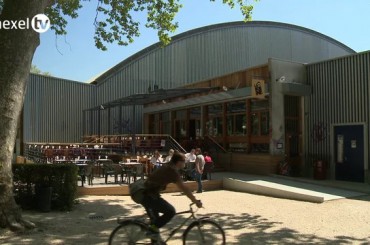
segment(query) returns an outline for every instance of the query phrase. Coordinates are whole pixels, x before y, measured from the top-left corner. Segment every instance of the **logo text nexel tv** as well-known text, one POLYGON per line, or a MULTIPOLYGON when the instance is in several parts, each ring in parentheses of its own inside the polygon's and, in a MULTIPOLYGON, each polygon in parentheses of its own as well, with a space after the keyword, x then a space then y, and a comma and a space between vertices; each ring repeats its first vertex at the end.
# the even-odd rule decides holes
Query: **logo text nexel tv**
POLYGON ((4 20, 0 21, 0 29, 10 30, 15 29, 21 29, 21 30, 30 28, 30 25, 33 29, 33 30, 39 33, 43 33, 47 31, 50 27, 50 21, 48 17, 46 15, 42 14, 36 14, 30 21, 29 17, 24 20, 4 20))

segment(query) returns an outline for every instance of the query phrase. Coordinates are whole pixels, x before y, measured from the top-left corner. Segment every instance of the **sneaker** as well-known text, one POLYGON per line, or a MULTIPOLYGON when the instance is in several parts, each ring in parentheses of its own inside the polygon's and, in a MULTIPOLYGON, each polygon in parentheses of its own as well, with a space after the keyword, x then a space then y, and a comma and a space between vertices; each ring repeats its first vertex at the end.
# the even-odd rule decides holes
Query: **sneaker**
POLYGON ((202 191, 198 191, 195 193, 202 193, 204 191, 200 190, 202 191))
POLYGON ((146 236, 152 240, 153 241, 152 244, 166 244, 162 239, 160 235, 159 229, 154 226, 149 226, 149 228, 147 232, 146 231, 146 236))
POLYGON ((149 231, 146 233, 146 236, 152 240, 151 244, 156 245, 166 245, 166 243, 161 237, 159 232, 155 232, 149 231))
POLYGON ((156 240, 158 240, 160 237, 160 233, 157 231, 149 230, 146 232, 146 236, 151 239, 156 240))
POLYGON ((148 226, 150 232, 157 233, 159 233, 159 229, 154 225, 153 224, 148 226))

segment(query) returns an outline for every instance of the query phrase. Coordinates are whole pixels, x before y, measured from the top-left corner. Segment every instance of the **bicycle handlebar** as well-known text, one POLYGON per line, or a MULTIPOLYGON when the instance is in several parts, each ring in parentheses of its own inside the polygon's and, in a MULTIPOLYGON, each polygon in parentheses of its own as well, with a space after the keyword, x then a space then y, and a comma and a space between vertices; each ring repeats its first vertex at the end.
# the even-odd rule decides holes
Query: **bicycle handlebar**
POLYGON ((192 206, 196 204, 192 202, 191 204, 190 202, 189 209, 190 210, 178 212, 177 211, 176 215, 188 213, 193 213, 193 214, 198 211, 199 207, 198 209, 193 209, 193 208, 192 206))
MULTIPOLYGON (((190 210, 193 211, 193 208, 192 207, 193 205, 196 205, 196 203, 194 202, 191 203, 189 206, 190 206, 190 210)), ((200 208, 196 209, 195 213, 200 208)), ((202 204, 201 200, 196 200, 199 201, 202 204)), ((202 205, 202 206, 204 206, 202 205)))

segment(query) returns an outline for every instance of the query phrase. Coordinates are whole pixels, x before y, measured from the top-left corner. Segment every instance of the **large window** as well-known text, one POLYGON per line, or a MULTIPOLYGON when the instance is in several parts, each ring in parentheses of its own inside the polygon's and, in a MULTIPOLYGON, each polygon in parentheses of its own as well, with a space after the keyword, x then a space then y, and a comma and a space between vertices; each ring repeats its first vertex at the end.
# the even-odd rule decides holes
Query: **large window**
POLYGON ((188 135, 190 140, 192 139, 196 139, 202 135, 201 128, 201 107, 194 107, 189 109, 189 123, 188 127, 189 135, 188 135))
POLYGON ((251 129, 251 137, 250 139, 251 143, 250 147, 250 151, 253 152, 267 153, 269 150, 269 135, 270 131, 269 106, 269 100, 251 100, 251 113, 250 117, 251 129))
POLYGON ((247 127, 246 122, 247 124, 246 115, 246 102, 247 101, 243 100, 241 101, 231 102, 227 103, 227 134, 230 136, 235 136, 246 135, 247 133, 247 127))
POLYGON ((187 138, 187 110, 180 110, 175 112, 175 138, 178 140, 187 138))
POLYGON ((223 108, 222 104, 218 104, 214 105, 211 105, 207 106, 206 110, 208 111, 208 117, 206 121, 206 134, 210 136, 216 137, 217 136, 222 136, 223 132, 223 117, 222 119, 223 112, 223 108))
POLYGON ((269 111, 268 100, 252 100, 251 103, 251 135, 257 136, 261 136, 261 135, 265 136, 269 135, 270 122, 269 117, 269 111))
POLYGON ((149 133, 151 134, 155 134, 159 133, 159 114, 152 114, 150 115, 149 116, 149 133))
POLYGON ((158 113, 149 115, 149 133, 152 134, 171 134, 171 123, 170 112, 165 112, 161 113, 158 113))
POLYGON ((199 107, 193 107, 195 108, 190 108, 189 111, 189 118, 192 119, 200 119, 201 117, 201 108, 199 107))
POLYGON ((187 110, 178 110, 180 111, 176 111, 175 114, 175 119, 178 120, 186 120, 187 116, 187 110))
POLYGON ((161 114, 162 120, 162 126, 161 124, 162 128, 161 133, 166 134, 171 134, 171 125, 170 112, 165 112, 161 114))

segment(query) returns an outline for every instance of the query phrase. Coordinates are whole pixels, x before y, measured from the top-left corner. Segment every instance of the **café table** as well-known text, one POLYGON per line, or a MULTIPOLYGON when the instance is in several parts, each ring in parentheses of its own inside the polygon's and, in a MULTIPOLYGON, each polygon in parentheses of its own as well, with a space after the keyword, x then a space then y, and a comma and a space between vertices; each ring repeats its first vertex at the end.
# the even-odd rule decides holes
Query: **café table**
POLYGON ((87 176, 88 184, 91 185, 92 185, 93 173, 93 164, 91 164, 87 163, 92 161, 88 159, 80 159, 74 161, 76 165, 77 167, 78 165, 79 170, 78 172, 81 178, 82 188, 84 185, 84 183, 87 176))
POLYGON ((74 160, 60 159, 55 159, 54 158, 53 163, 58 163, 56 164, 63 163, 72 163, 73 161, 74 160))
POLYGON ((88 159, 76 159, 72 161, 77 164, 86 164, 87 162, 91 162, 94 160, 88 159))
POLYGON ((103 168, 102 166, 106 163, 112 163, 112 160, 107 158, 100 158, 95 160, 95 165, 97 169, 98 178, 99 177, 104 177, 104 173, 103 168))
POLYGON ((81 179, 82 187, 84 186, 84 183, 86 179, 87 176, 88 178, 89 185, 92 185, 92 180, 91 176, 92 172, 92 169, 88 169, 86 166, 90 165, 87 163, 92 161, 90 160, 92 159, 76 159, 72 160, 62 159, 56 159, 52 162, 56 164, 74 163, 78 168, 78 175, 79 175, 81 179))
POLYGON ((90 185, 92 185, 93 169, 93 163, 92 165, 93 160, 91 159, 81 158, 77 158, 73 160, 73 161, 79 169, 79 171, 78 172, 81 178, 82 186, 83 187, 87 177, 89 186, 90 185))

